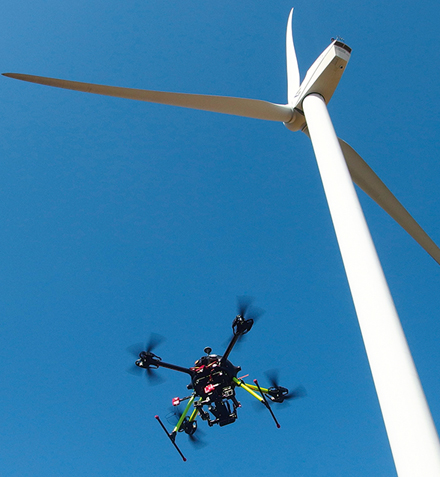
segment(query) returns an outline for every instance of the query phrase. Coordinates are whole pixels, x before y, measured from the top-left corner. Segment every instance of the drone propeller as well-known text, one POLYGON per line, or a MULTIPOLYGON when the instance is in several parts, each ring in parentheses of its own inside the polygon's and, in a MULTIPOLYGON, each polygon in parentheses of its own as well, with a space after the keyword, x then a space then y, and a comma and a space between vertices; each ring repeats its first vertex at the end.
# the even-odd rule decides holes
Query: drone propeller
POLYGON ((142 369, 136 365, 134 364, 132 364, 126 371, 130 374, 135 375, 137 376, 142 374, 142 369))
POLYGON ((139 354, 144 350, 144 344, 142 343, 137 343, 130 346, 125 350, 135 358, 139 358, 139 354))
MULTIPOLYGON (((283 402, 302 397, 306 396, 306 392, 304 386, 299 386, 293 390, 288 392, 287 394, 283 394, 281 403, 283 402)), ((275 368, 264 373, 266 376, 272 388, 280 389, 279 380, 279 371, 275 368)))
POLYGON ((243 341, 244 337, 251 329, 254 323, 264 314, 264 310, 252 306, 254 299, 253 297, 245 296, 237 296, 237 315, 233 321, 232 326, 232 330, 233 332, 226 350, 222 358, 223 362, 227 359, 234 346, 236 346, 243 341))
POLYGON ((139 358, 140 353, 144 351, 150 353, 162 343, 166 340, 163 336, 156 333, 151 333, 150 338, 145 345, 143 342, 137 343, 132 345, 127 348, 127 352, 131 353, 135 358, 139 358))
POLYGON ((197 432, 198 435, 192 434, 188 436, 190 442, 194 447, 199 448, 205 447, 207 444, 207 442, 200 437, 204 435, 203 431, 199 430, 197 432))
MULTIPOLYGON (((190 443, 195 447, 200 448, 205 447, 207 444, 201 437, 205 435, 203 431, 196 426, 196 430, 191 433, 187 433, 190 443), (198 432, 196 437, 195 432, 198 432)), ((177 424, 183 413, 182 413, 181 409, 174 407, 170 407, 170 412, 166 418, 171 424, 170 419, 176 422, 171 425, 177 424)), ((181 429, 185 430, 183 424, 181 429)))
POLYGON ((151 333, 149 341, 147 343, 146 348, 146 352, 148 353, 153 352, 153 350, 159 346, 159 345, 165 341, 165 339, 163 336, 156 333, 151 333))
POLYGON ((248 309, 251 305, 254 300, 254 298, 249 296, 237 296, 237 314, 243 317, 245 316, 248 309))
MULTIPOLYGON (((144 346, 143 343, 137 343, 130 346, 125 350, 136 359, 139 359, 139 356, 142 351, 144 346)), ((137 376, 142 375, 143 373, 143 369, 138 366, 134 363, 126 370, 129 374, 131 374, 137 376)))
MULTIPOLYGON (((237 317, 240 317, 247 322, 247 321, 251 320, 251 325, 249 328, 258 321, 258 319, 266 312, 262 309, 257 307, 252 306, 253 301, 254 303, 255 298, 246 295, 244 296, 237 296, 237 317)), ((236 349, 239 350, 241 345, 246 339, 245 335, 247 332, 246 330, 239 338, 235 345, 236 349)), ((232 339, 236 331, 233 326, 234 332, 230 339, 232 339)))
POLYGON ((142 368, 134 364, 128 368, 127 371, 129 374, 136 375, 138 376, 143 374, 143 370, 145 369, 146 373, 145 375, 147 380, 148 380, 150 385, 157 385, 162 383, 166 380, 163 377, 156 374, 149 368, 142 368))
POLYGON ((246 320, 251 319, 255 322, 266 312, 263 309, 252 306, 253 301, 254 303, 255 298, 249 296, 243 295, 245 296, 237 296, 237 314, 246 320))
POLYGON ((166 380, 163 377, 153 372, 152 368, 148 367, 147 369, 146 367, 146 375, 147 379, 151 385, 157 385, 162 383, 166 380))
POLYGON ((272 387, 278 387, 279 385, 279 370, 277 369, 272 369, 265 372, 264 373, 272 387))
MULTIPOLYGON (((137 343, 127 348, 127 351, 137 359, 140 358, 142 353, 150 353, 163 342, 166 341, 164 337, 160 335, 152 332, 148 341, 144 347, 144 343, 137 343)), ((142 374, 142 370, 145 369, 146 371, 146 377, 149 381, 151 385, 160 384, 165 379, 158 375, 153 372, 153 368, 149 367, 143 368, 134 364, 126 370, 131 374, 136 375, 142 374)))
POLYGON ((144 375, 149 382, 150 385, 156 385, 160 384, 166 380, 163 377, 159 375, 154 373, 151 368, 143 368, 140 367, 135 364, 132 364, 126 371, 130 374, 137 376, 139 376, 143 374, 143 370, 145 369, 146 373, 144 375))

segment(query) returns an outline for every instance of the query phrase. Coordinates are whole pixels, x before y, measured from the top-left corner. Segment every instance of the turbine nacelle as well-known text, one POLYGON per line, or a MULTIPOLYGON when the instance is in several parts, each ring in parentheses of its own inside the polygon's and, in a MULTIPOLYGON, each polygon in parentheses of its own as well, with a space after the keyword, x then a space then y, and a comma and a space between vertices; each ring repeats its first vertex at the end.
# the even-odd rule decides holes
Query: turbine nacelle
POLYGON ((309 69, 301 85, 292 99, 289 96, 289 104, 295 112, 292 118, 289 122, 284 122, 284 124, 289 130, 296 131, 302 129, 306 126, 306 122, 303 111, 302 102, 306 96, 313 93, 320 94, 328 104, 340 80, 351 55, 351 48, 338 40, 334 40, 321 54, 309 69))

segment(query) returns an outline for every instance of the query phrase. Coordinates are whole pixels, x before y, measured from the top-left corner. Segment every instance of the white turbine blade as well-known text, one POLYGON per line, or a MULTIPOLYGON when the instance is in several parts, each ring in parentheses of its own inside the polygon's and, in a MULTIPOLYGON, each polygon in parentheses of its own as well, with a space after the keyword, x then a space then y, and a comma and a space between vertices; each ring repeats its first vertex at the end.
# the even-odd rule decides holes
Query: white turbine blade
POLYGON ((16 73, 6 73, 2 75, 29 82, 61 88, 103 95, 170 105, 253 118, 274 121, 289 122, 293 115, 292 109, 287 105, 276 104, 260 100, 242 98, 218 96, 154 91, 92 84, 16 73))
POLYGON ((432 240, 396 198, 368 165, 350 145, 339 138, 339 142, 352 178, 355 183, 379 205, 398 223, 433 257, 436 262, 440 264, 440 249, 432 240))
POLYGON ((288 104, 290 105, 294 103, 294 98, 299 89, 300 85, 300 76, 298 64, 295 50, 294 45, 292 27, 293 7, 288 19, 286 34, 286 54, 287 70, 288 92, 288 104))

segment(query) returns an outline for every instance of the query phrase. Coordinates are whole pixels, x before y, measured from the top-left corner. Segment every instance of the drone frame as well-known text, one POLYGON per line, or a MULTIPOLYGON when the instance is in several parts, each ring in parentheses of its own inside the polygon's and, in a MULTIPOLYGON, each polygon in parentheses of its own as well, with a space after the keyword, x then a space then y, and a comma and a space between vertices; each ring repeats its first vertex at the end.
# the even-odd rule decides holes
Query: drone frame
MULTIPOLYGON (((177 407, 184 399, 188 401, 173 430, 169 432, 157 414, 155 417, 184 461, 187 460, 176 443, 177 433, 184 432, 191 436, 195 433, 197 426, 196 418, 199 414, 203 420, 207 420, 210 427, 218 422, 221 426, 236 421, 236 409, 242 405, 235 399, 235 392, 231 389, 231 394, 222 396, 221 400, 225 402, 231 400, 233 404, 233 410, 231 414, 228 402, 229 422, 221 422, 218 417, 214 420, 209 420, 209 412, 203 410, 203 405, 208 404, 213 401, 203 399, 194 388, 192 383, 187 387, 194 390, 190 396, 183 398, 173 398, 173 405, 177 407), (195 401, 198 395, 200 400, 195 401), (195 407, 191 412, 191 406, 195 407)), ((245 383, 244 379, 232 376, 233 387, 242 388, 266 407, 270 413, 277 427, 281 428, 268 402, 283 402, 288 393, 286 388, 279 386, 275 386, 268 388, 261 387, 255 378, 254 384, 245 383)), ((192 380, 197 375, 199 367, 187 368, 165 362, 150 351, 142 351, 135 365, 148 370, 162 367, 190 375, 192 380)), ((237 315, 232 323, 233 335, 224 353, 219 362, 220 366, 232 366, 237 373, 242 368, 233 366, 227 359, 230 353, 240 337, 249 332, 255 321, 251 318, 245 320, 242 315, 237 315)), ((205 351, 208 355, 212 350, 205 347, 205 351)))

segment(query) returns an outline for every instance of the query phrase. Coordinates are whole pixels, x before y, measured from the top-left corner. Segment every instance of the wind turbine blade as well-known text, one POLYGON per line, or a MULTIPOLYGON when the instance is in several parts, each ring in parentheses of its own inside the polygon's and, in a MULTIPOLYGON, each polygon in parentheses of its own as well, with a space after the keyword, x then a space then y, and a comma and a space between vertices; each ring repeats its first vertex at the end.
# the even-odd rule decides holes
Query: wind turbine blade
POLYGON ((288 105, 294 104, 294 98, 299 89, 300 85, 300 76, 298 64, 295 50, 294 45, 292 29, 292 21, 293 13, 294 9, 292 7, 288 20, 286 34, 286 54, 287 70, 288 92, 288 105))
POLYGON ((368 165, 351 146, 339 138, 339 142, 352 178, 355 183, 379 205, 398 223, 433 257, 436 262, 440 264, 440 249, 432 240, 402 205, 368 165))
POLYGON ((4 76, 39 84, 78 91, 129 99, 151 102, 208 111, 273 121, 287 122, 291 120, 293 115, 292 109, 287 105, 276 104, 260 100, 242 98, 206 95, 165 92, 99 85, 37 76, 13 73, 3 73, 4 76))

